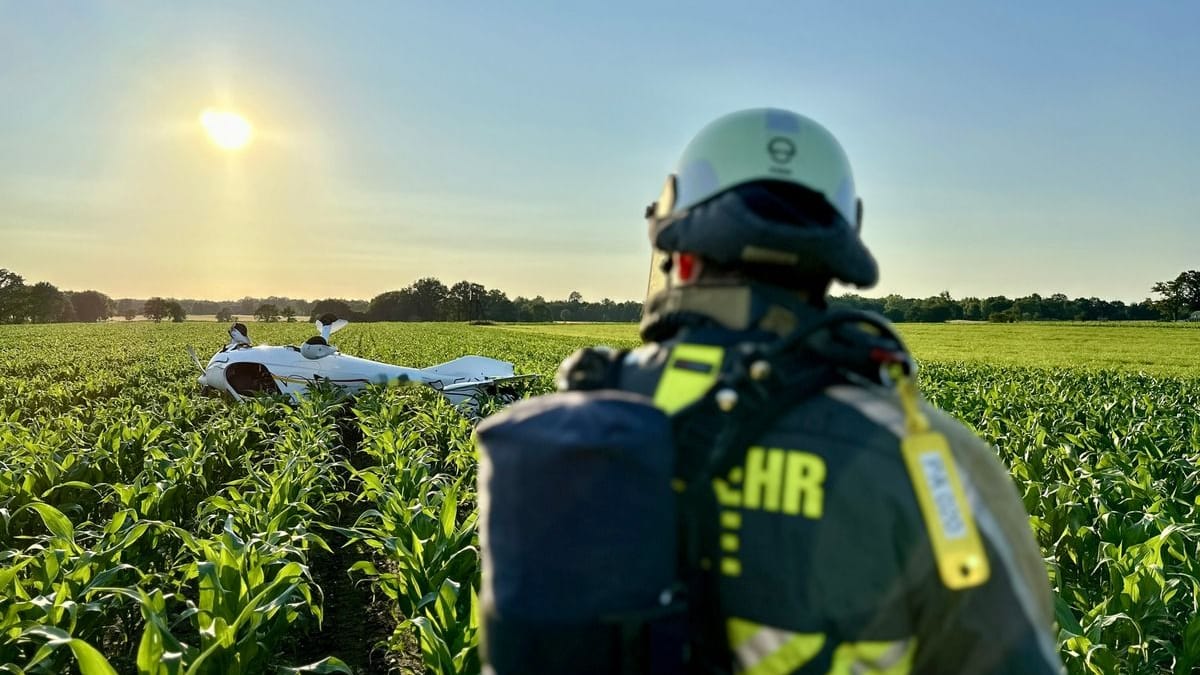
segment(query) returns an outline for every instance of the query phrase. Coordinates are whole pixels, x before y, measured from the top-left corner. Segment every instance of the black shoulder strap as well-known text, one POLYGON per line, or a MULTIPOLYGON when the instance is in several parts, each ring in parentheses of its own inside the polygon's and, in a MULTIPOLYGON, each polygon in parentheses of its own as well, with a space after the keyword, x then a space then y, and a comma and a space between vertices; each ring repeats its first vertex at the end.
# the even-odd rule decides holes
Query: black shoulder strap
POLYGON ((737 343, 727 349, 727 355, 716 383, 697 401, 672 416, 680 463, 676 474, 690 484, 701 478, 705 484, 729 467, 730 455, 753 442, 757 434, 788 409, 842 378, 841 372, 877 369, 883 361, 895 358, 894 353, 876 354, 871 345, 846 339, 852 333, 842 330, 846 325, 868 323, 891 337, 891 328, 877 316, 865 312, 841 311, 828 313, 823 319, 777 341, 737 343))
POLYGON ((719 595, 719 510, 712 487, 713 479, 727 472, 738 459, 740 450, 750 445, 776 420, 801 401, 816 394, 838 379, 837 371, 829 365, 801 370, 784 358, 766 359, 748 351, 741 354, 735 353, 733 362, 711 390, 700 400, 673 416, 678 476, 685 483, 679 498, 680 575, 687 590, 694 672, 709 675, 732 672, 732 662, 719 595))

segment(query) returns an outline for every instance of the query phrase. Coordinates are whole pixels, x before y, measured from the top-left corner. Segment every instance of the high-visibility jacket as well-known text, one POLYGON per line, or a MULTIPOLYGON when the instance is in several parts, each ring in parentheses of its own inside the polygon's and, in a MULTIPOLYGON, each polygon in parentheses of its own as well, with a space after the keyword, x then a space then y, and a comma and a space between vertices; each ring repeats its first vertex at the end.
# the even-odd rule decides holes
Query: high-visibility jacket
MULTIPOLYGON (((833 373, 828 384, 764 425, 752 443, 738 451, 729 471, 713 480, 720 553, 709 563, 717 574, 720 612, 736 671, 746 675, 825 674, 840 675, 973 673, 983 675, 1047 675, 1063 671, 1053 635, 1053 604, 1046 569, 1015 486, 993 449, 952 417, 920 400, 918 409, 929 423, 926 434, 941 435, 947 444, 941 453, 904 445, 913 429, 897 388, 851 373, 833 373), (984 566, 955 580, 954 548, 969 533, 984 566)), ((602 386, 644 394, 669 414, 681 409, 711 388, 724 361, 744 333, 708 323, 704 329, 682 329, 669 337, 623 355, 602 386)), ((572 389, 571 371, 579 359, 573 356, 560 371, 560 382, 572 389)))

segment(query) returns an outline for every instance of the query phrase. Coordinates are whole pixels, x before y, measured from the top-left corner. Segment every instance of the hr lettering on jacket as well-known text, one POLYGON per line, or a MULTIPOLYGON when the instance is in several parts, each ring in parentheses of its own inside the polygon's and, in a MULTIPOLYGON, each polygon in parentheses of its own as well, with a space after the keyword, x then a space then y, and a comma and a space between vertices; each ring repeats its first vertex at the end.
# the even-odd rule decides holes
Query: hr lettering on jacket
POLYGON ((744 467, 736 467, 729 472, 727 479, 714 479, 714 487, 721 506, 769 512, 818 519, 823 515, 824 491, 823 486, 826 475, 826 465, 820 456, 804 451, 754 446, 748 450, 744 467))
POLYGON ((741 576, 741 561, 736 557, 740 546, 741 511, 733 509, 752 510, 818 519, 823 515, 824 493, 823 484, 827 473, 824 461, 820 456, 804 451, 754 446, 748 450, 744 466, 732 468, 726 479, 714 478, 713 486, 719 504, 722 508, 720 520, 722 530, 720 540, 722 552, 720 568, 724 576, 741 576))

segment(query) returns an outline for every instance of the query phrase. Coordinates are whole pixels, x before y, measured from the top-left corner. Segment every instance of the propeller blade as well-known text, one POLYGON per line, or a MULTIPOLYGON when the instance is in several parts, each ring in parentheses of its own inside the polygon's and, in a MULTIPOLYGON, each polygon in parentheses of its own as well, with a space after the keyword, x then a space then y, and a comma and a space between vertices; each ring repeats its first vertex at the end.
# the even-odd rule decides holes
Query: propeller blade
POLYGON ((205 374, 205 370, 198 357, 193 347, 187 345, 186 349, 192 360, 195 364, 202 374, 205 374))

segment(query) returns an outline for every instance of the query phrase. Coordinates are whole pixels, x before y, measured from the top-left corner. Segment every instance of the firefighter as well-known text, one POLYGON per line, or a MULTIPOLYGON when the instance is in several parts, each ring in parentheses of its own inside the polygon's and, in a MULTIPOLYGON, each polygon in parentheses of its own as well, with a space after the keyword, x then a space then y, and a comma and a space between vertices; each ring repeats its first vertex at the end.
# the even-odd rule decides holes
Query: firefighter
MULTIPOLYGON (((486 660, 498 674, 506 669, 494 665, 513 654, 575 645, 554 667, 578 672, 737 672, 752 675, 930 673, 1055 674, 1062 670, 1053 635, 1053 602, 1042 558, 1017 491, 993 449, 951 417, 920 399, 912 361, 887 322, 873 315, 829 309, 826 295, 833 280, 868 288, 877 282, 878 266, 860 238, 863 212, 848 161, 838 141, 815 121, 782 109, 741 110, 710 123, 690 143, 646 218, 656 251, 641 330, 645 345, 627 353, 608 349, 583 349, 564 362, 557 378, 561 393, 529 401, 481 425, 486 660), (668 557, 647 530, 662 531, 664 501, 638 501, 650 482, 671 482, 675 533, 661 532, 675 561, 674 580, 686 598, 686 646, 678 669, 662 659, 662 613, 596 605, 596 627, 585 639, 578 615, 563 623, 575 626, 537 648, 503 623, 538 591, 536 569, 520 575, 526 596, 495 589, 519 577, 510 569, 517 538, 582 536, 605 542, 573 559, 571 553, 586 543, 569 543, 549 574, 561 576, 560 597, 568 588, 612 588, 612 578, 631 585, 647 578, 640 594, 652 605, 650 590, 663 586, 661 561, 652 572, 634 565, 668 557), (668 479, 642 482, 630 498, 614 494, 614 468, 558 486, 592 505, 553 523, 556 501, 540 501, 538 513, 506 514, 502 480, 507 458, 554 450, 555 440, 584 449, 554 456, 592 458, 575 464, 586 476, 598 455, 593 445, 627 448, 639 432, 655 441, 622 456, 631 467, 669 446, 672 455, 668 479), (604 412, 638 405, 653 407, 663 424, 648 414, 627 419, 604 412), (616 528, 642 540, 628 551, 616 528)), ((535 632, 552 624, 556 613, 578 607, 569 596, 522 626, 535 632)), ((525 499, 538 490, 526 463, 522 476, 525 499)))

